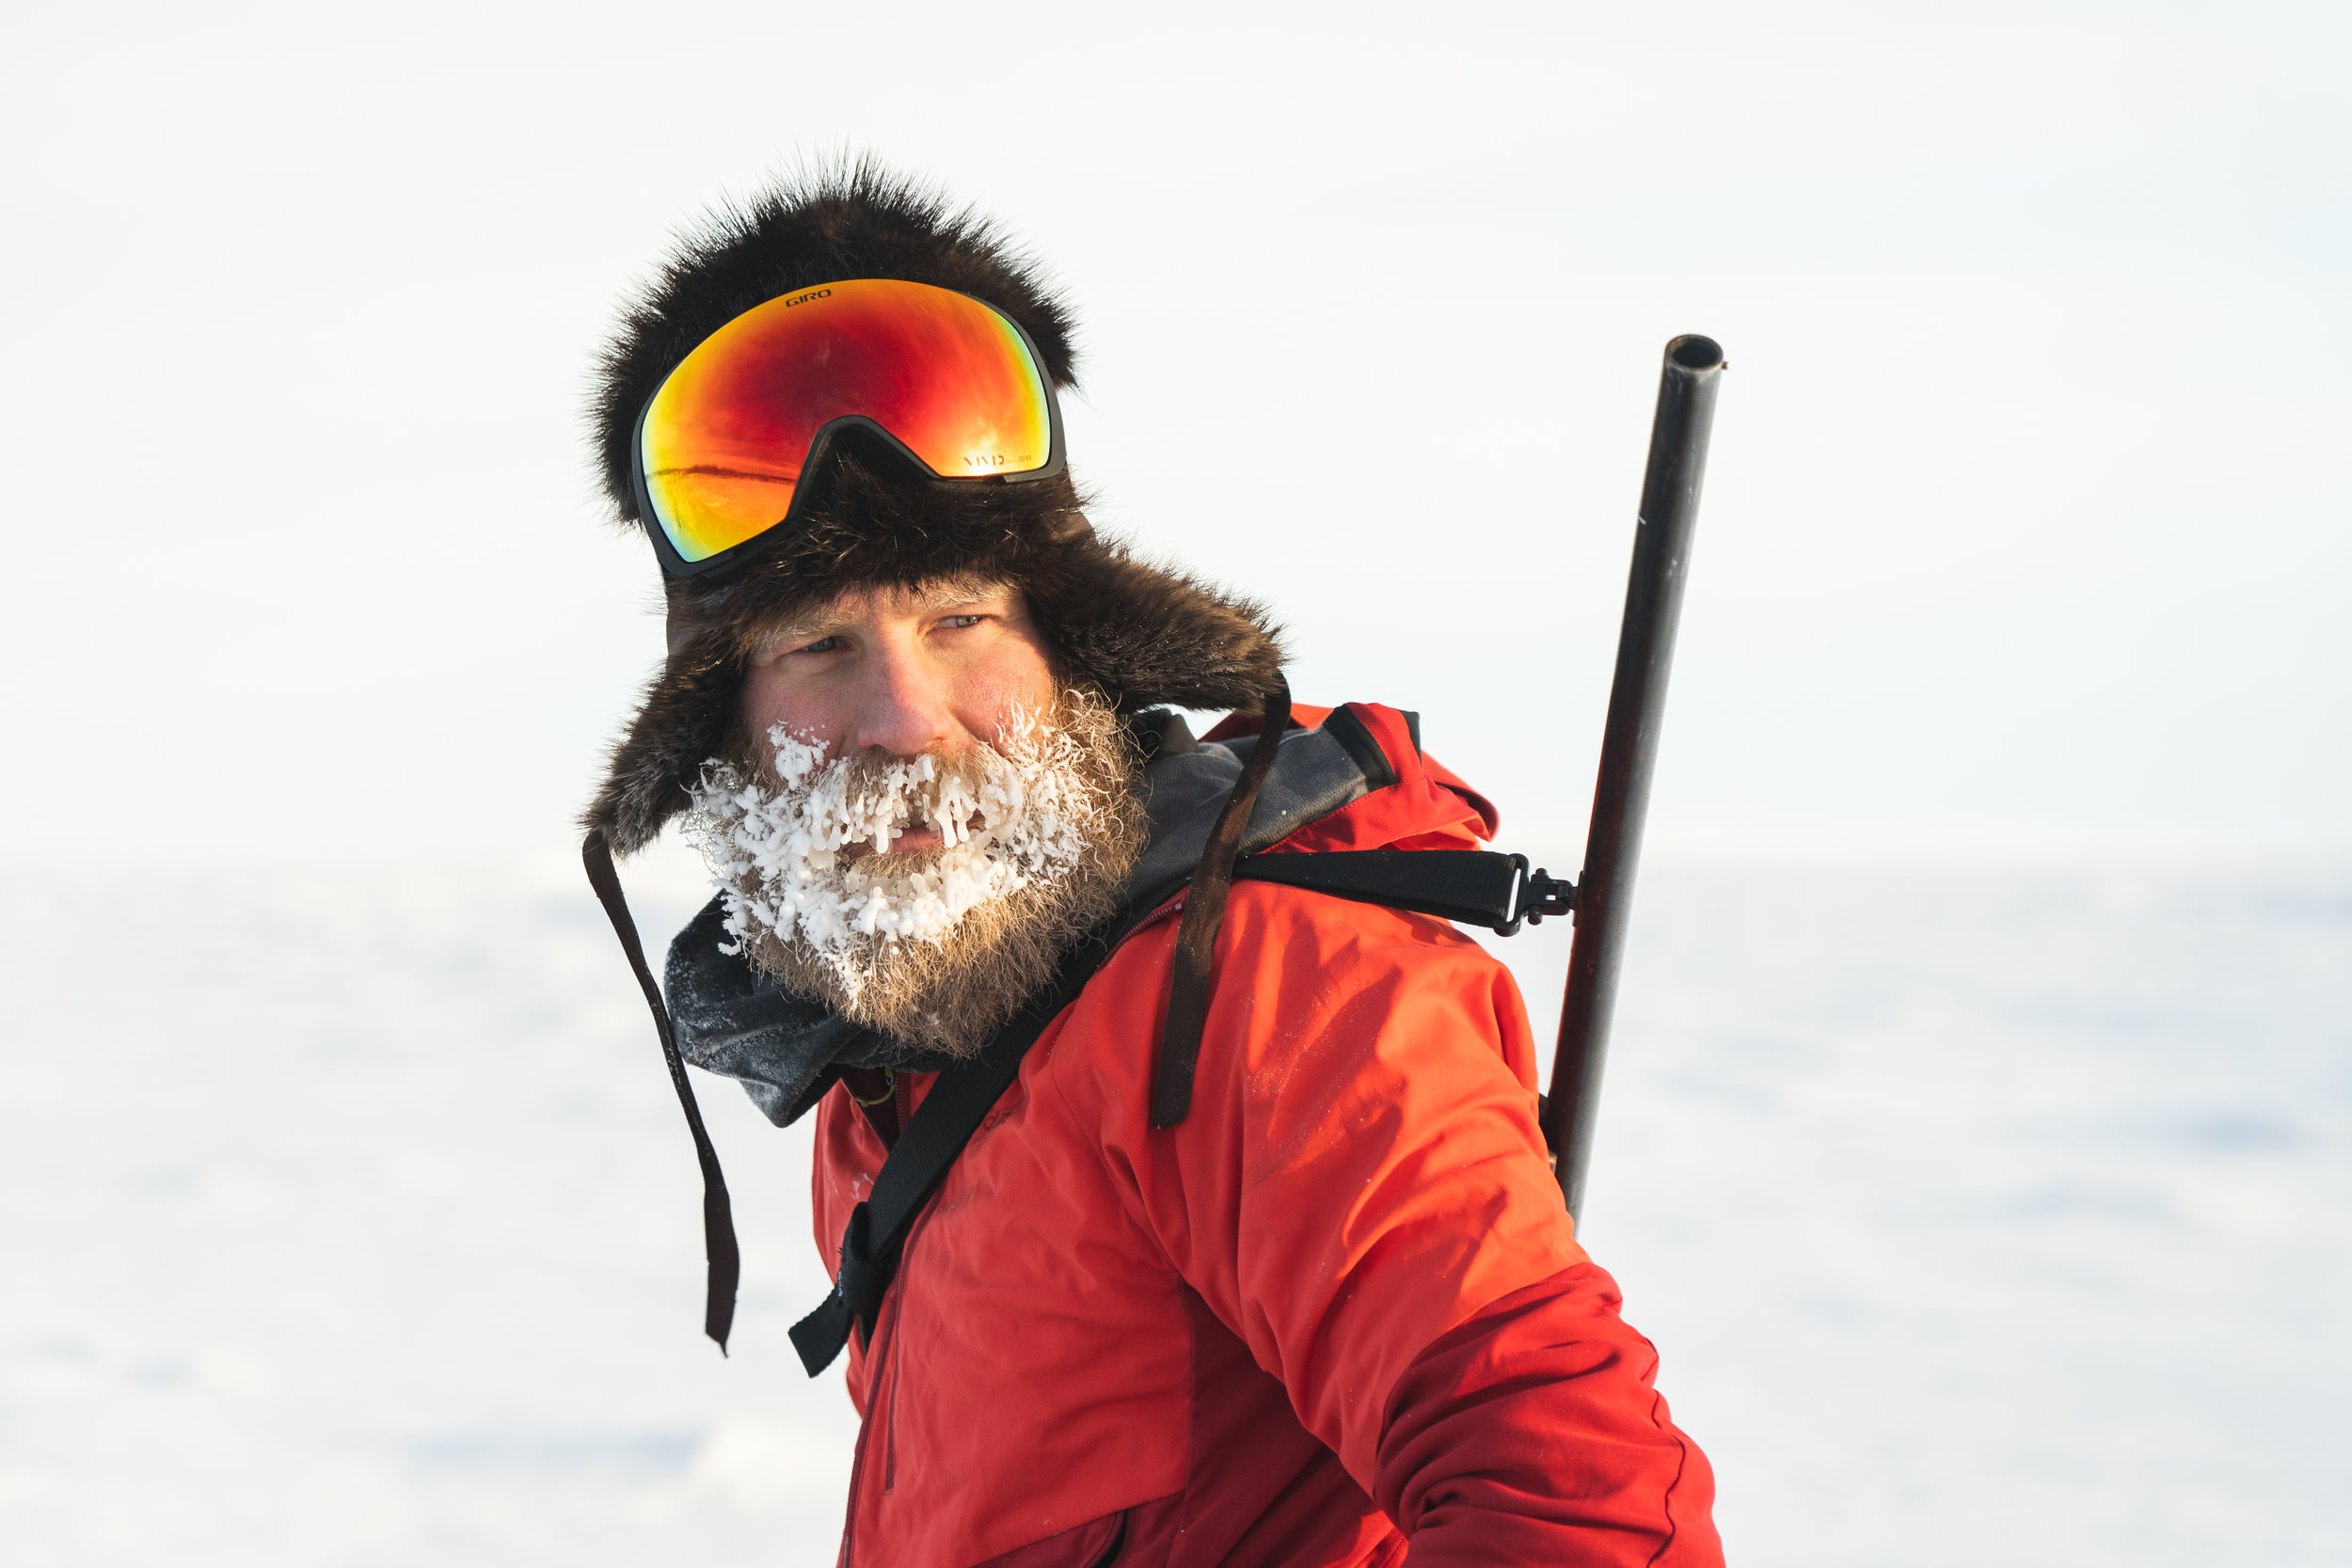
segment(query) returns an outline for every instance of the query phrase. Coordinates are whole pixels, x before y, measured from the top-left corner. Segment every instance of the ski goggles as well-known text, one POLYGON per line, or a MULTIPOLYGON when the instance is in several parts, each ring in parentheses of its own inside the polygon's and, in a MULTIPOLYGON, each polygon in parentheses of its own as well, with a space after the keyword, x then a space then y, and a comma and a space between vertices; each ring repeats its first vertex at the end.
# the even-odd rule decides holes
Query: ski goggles
POLYGON ((782 295, 741 314, 700 343, 664 380, 641 414, 632 454, 638 502, 666 573, 680 578, 721 566, 750 542, 794 518, 805 494, 801 480, 820 463, 827 444, 853 430, 877 438, 932 479, 973 481, 1050 477, 1064 468, 1058 407, 1034 346, 1009 316, 965 294, 916 282, 870 278, 838 281, 782 295))

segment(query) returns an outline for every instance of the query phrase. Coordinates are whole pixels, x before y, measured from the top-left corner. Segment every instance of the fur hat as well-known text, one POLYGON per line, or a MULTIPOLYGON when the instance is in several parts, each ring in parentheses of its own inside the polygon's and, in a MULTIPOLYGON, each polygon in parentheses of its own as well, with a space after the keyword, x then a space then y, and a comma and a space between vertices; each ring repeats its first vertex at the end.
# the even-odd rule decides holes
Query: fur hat
MULTIPOLYGON (((809 484, 802 519, 757 541, 740 562, 667 583, 670 648, 582 822, 623 855, 644 847, 685 806, 705 761, 723 749, 734 717, 744 661, 763 626, 848 588, 914 583, 946 574, 982 574, 1015 582, 1060 657, 1062 677, 1090 685, 1122 713, 1155 705, 1254 709, 1281 664, 1277 634, 1258 604, 1224 595, 1189 576, 1146 562, 1094 534, 1068 472, 1034 481, 930 481, 845 444, 809 484)), ((690 232, 625 314, 600 359, 592 413, 603 483, 622 522, 646 529, 634 499, 630 447, 637 416, 671 371, 707 337, 747 309, 801 288, 854 278, 897 278, 957 290, 1000 309, 1025 330, 1057 390, 1075 385, 1070 309, 995 226, 930 187, 860 160, 782 180, 744 204, 723 208, 690 232)))

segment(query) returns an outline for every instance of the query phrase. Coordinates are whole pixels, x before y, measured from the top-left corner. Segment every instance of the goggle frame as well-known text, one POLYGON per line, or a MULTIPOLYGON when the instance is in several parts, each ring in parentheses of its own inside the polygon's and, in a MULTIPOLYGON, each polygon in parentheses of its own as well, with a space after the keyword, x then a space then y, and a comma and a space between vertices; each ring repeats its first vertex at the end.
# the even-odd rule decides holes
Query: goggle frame
MULTIPOLYGON (((1041 466, 1018 471, 970 475, 939 473, 876 419, 863 414, 842 414, 821 423, 812 435, 785 515, 723 550, 696 561, 688 561, 675 546, 656 506, 644 463, 644 430, 655 404, 677 368, 674 366, 647 398, 632 424, 629 448, 632 485, 638 513, 666 578, 690 578, 739 562, 803 516, 810 489, 805 477, 822 471, 836 439, 851 433, 873 439, 927 482, 959 485, 1023 483, 1056 478, 1066 471, 1065 431, 1056 386, 1032 338, 1009 314, 975 296, 942 288, 996 315, 1015 333, 1042 389, 1047 415, 1049 450, 1041 466)), ((783 298, 861 279, 848 279, 807 285, 772 297, 783 298)), ((730 325, 750 310, 730 319, 730 325)))

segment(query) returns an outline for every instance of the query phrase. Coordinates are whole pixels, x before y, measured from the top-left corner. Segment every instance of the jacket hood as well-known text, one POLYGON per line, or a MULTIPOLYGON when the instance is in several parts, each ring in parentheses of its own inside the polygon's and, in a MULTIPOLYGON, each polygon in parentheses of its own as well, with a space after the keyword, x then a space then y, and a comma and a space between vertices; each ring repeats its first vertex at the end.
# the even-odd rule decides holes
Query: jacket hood
MULTIPOLYGON (((703 764, 723 749, 747 656, 768 626, 850 588, 911 585, 944 576, 981 576, 1016 584, 1055 648, 1063 678, 1089 687, 1128 715, 1158 705, 1255 709, 1282 664, 1278 634, 1263 607, 1136 555, 1097 534, 1083 514, 1084 497, 1068 471, 1039 479, 932 480, 847 442, 803 482, 807 498, 791 529, 773 528, 725 567, 665 582, 669 653, 620 741, 582 824, 622 855, 643 847, 686 804, 703 764)), ((638 415, 673 369, 704 340, 746 310, 798 289, 856 277, 897 278, 957 290, 1002 310, 1028 335, 1057 391, 1075 386, 1074 315, 1037 261, 1016 248, 998 227, 930 186, 861 159, 787 178, 687 230, 646 287, 628 306, 600 358, 590 415, 600 476, 616 521, 641 531, 629 451, 638 415)))

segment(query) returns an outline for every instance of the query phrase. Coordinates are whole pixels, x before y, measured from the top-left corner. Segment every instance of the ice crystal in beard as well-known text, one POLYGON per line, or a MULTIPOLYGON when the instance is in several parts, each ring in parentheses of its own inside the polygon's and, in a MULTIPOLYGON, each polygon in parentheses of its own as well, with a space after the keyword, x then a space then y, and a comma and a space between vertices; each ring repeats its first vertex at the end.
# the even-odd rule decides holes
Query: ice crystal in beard
POLYGON ((746 921, 827 954, 847 953, 875 938, 937 942, 974 906, 1065 872, 1082 851, 1068 796, 1073 783, 1066 735, 1042 743, 1039 725, 1025 715, 1000 752, 985 749, 949 765, 930 753, 911 759, 858 757, 826 760, 823 747, 793 736, 779 724, 769 735, 782 788, 771 790, 723 767, 711 769, 695 809, 722 831, 704 835, 703 847, 727 887, 744 889, 728 928, 739 940, 746 921), (916 826, 936 829, 942 843, 929 852, 892 853, 890 844, 916 826))
POLYGON ((1102 704, 1072 696, 1050 721, 1017 714, 991 747, 956 757, 827 756, 824 746, 771 728, 775 784, 724 762, 707 763, 687 823, 724 895, 727 934, 756 967, 882 1034, 952 1052, 973 1051, 1047 977, 1069 941, 1107 913, 1117 886, 1141 847, 1141 812, 1126 745, 1102 704), (942 843, 924 851, 892 852, 889 845, 914 827, 935 828, 942 843))

